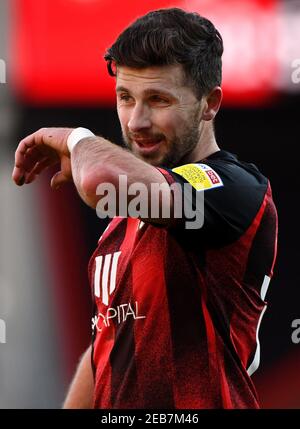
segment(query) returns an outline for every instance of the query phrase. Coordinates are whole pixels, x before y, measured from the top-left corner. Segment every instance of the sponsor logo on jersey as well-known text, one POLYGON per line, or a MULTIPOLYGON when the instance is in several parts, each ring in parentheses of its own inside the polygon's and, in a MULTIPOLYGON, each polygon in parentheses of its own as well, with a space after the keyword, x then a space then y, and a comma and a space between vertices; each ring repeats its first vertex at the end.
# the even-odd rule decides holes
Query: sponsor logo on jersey
POLYGON ((222 181, 220 177, 212 168, 205 164, 188 164, 172 169, 172 171, 180 175, 198 191, 206 190, 224 186, 222 181))
POLYGON ((112 307, 107 308, 105 312, 100 312, 92 318, 92 331, 97 330, 97 332, 101 332, 105 327, 107 328, 114 324, 120 324, 125 322, 129 318, 133 318, 134 320, 141 319, 145 319, 146 316, 139 314, 139 309, 137 300, 134 304, 128 303, 119 305, 112 307))
MULTIPOLYGON (((109 306, 109 299, 115 290, 116 286, 116 278, 119 258, 122 252, 120 251, 111 254, 101 255, 95 258, 94 290, 95 296, 100 299, 105 306, 109 306)), ((117 305, 113 307, 110 307, 97 313, 92 319, 92 330, 102 331, 104 327, 107 327, 111 326, 113 320, 115 324, 120 324, 126 321, 130 317, 134 319, 144 319, 146 316, 139 314, 138 302, 136 301, 133 303, 128 303, 117 305)))
POLYGON ((114 291, 116 287, 116 278, 118 262, 121 252, 119 251, 114 253, 98 256, 95 259, 94 289, 94 293, 96 297, 101 298, 103 304, 108 306, 110 296, 114 291))

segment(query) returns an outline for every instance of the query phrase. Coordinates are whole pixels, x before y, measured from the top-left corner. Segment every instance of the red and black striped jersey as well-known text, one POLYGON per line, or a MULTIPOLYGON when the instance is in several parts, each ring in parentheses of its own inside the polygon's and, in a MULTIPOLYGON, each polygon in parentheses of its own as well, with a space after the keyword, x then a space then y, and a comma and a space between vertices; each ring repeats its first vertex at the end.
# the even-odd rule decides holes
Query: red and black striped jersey
MULTIPOLYGON (((242 163, 232 154, 221 150, 190 168, 201 168, 214 185, 219 181, 219 185, 199 191, 193 188, 193 198, 200 192, 205 192, 204 209, 204 223, 201 229, 185 229, 181 223, 174 227, 160 227, 132 218, 114 218, 102 236, 89 264, 89 275, 95 306, 93 320, 93 363, 95 379, 94 408, 188 409, 215 408, 259 408, 255 388, 250 377, 259 364, 258 329, 266 306, 265 295, 273 270, 276 255, 277 233, 277 215, 268 181, 253 164, 242 163)), ((169 183, 178 182, 181 186, 193 181, 183 169, 159 169, 169 183)))

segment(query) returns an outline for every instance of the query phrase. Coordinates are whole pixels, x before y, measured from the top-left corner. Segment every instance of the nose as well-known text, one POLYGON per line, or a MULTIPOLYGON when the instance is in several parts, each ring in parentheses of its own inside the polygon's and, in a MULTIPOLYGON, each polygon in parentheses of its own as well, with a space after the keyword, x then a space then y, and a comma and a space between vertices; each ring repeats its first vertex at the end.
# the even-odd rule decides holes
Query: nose
POLYGON ((136 132, 143 129, 147 129, 151 128, 151 121, 149 109, 145 105, 141 104, 136 104, 132 110, 128 124, 128 127, 131 132, 136 132))

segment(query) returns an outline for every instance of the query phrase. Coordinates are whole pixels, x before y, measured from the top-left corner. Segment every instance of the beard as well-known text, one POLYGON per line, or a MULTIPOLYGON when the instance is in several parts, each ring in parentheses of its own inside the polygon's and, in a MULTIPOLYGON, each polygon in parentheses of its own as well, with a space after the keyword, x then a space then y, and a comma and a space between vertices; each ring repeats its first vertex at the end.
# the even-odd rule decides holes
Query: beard
POLYGON ((178 136, 171 139, 169 139, 163 134, 151 135, 153 134, 140 133, 146 138, 153 138, 153 140, 159 140, 159 138, 163 139, 162 147, 158 156, 152 157, 141 156, 135 152, 132 146, 132 142, 133 138, 122 131, 123 139, 125 146, 136 156, 146 162, 154 166, 163 166, 168 168, 172 168, 179 165, 192 152, 199 143, 201 134, 200 129, 200 108, 194 112, 192 117, 178 136))

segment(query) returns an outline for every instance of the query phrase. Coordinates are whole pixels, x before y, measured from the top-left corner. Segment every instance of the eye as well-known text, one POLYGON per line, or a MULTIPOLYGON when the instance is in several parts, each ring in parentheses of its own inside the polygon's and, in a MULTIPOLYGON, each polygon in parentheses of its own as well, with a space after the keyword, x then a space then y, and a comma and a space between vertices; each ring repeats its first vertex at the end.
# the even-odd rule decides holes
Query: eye
POLYGON ((126 102, 130 101, 132 98, 130 95, 126 94, 120 94, 118 98, 119 98, 119 100, 126 102))
POLYGON ((161 95, 152 95, 150 98, 150 102, 152 102, 156 104, 169 104, 169 100, 160 96, 161 95))

